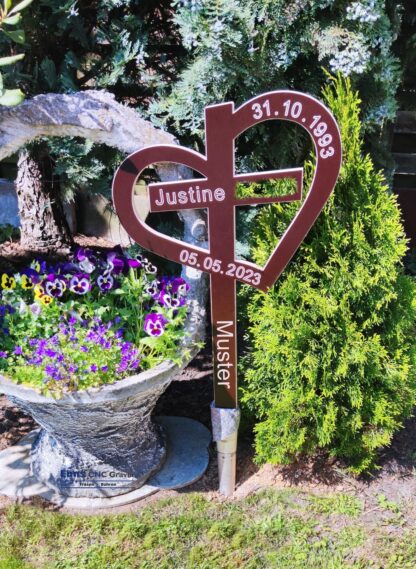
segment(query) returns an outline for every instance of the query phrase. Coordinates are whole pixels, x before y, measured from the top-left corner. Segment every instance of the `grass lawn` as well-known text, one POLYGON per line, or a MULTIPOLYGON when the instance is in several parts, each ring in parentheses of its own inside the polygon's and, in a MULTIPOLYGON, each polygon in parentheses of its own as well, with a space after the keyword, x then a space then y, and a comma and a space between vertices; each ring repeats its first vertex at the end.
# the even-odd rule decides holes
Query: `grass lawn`
POLYGON ((304 568, 335 569, 343 567, 393 569, 416 567, 416 529, 406 521, 398 504, 391 502, 380 496, 376 515, 354 496, 340 493, 324 497, 303 491, 270 489, 237 501, 223 502, 209 501, 199 494, 185 494, 152 503, 136 513, 98 516, 61 514, 27 506, 16 505, 6 508, 0 515, 0 569, 46 568, 67 569, 116 569, 137 568, 146 569, 270 568, 289 569, 304 568))

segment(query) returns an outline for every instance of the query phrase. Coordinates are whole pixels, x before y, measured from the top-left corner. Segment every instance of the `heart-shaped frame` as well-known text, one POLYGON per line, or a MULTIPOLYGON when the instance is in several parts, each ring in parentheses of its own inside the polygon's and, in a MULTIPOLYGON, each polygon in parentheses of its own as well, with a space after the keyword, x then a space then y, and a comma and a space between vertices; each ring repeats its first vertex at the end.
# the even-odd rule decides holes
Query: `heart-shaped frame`
POLYGON ((216 275, 241 281, 265 291, 276 281, 298 248, 324 206, 334 187, 340 170, 342 150, 339 129, 331 112, 317 99, 301 92, 282 90, 263 94, 250 100, 234 111, 234 103, 216 104, 205 109, 206 129, 206 156, 180 146, 166 145, 149 146, 130 155, 117 170, 113 183, 113 200, 120 221, 132 239, 145 248, 167 259, 216 275), (301 199, 302 168, 235 175, 234 144, 236 138, 247 129, 265 120, 285 120, 297 123, 308 131, 312 138, 316 154, 316 168, 308 195, 263 268, 249 262, 235 259, 235 207, 240 205, 269 203, 301 199), (142 171, 149 166, 161 162, 181 163, 205 177, 195 179, 149 185, 150 211, 163 211, 196 208, 207 208, 209 220, 209 249, 204 249, 161 234, 150 227, 136 216, 133 204, 134 186, 142 171), (283 177, 296 178, 298 190, 293 196, 239 199, 235 195, 235 187, 237 183, 283 177))

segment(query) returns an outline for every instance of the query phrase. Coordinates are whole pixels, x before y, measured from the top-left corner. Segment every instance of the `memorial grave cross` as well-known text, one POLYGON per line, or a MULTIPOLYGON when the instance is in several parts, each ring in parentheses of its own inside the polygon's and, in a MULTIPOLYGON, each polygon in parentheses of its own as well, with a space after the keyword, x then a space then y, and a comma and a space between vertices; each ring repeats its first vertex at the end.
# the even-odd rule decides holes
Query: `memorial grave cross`
POLYGON ((280 89, 257 96, 236 109, 232 102, 208 106, 205 110, 206 155, 201 154, 189 149, 172 145, 150 146, 132 154, 122 163, 115 175, 113 185, 113 200, 119 218, 131 238, 143 247, 163 257, 210 274, 211 308, 214 373, 214 402, 212 410, 214 438, 218 443, 220 480, 220 491, 228 496, 234 491, 236 446, 238 425, 236 320, 236 279, 266 292, 278 278, 312 226, 334 188, 341 165, 341 141, 338 126, 332 114, 320 101, 304 93, 280 89), (308 194, 265 265, 261 267, 245 260, 235 259, 235 208, 239 206, 267 204, 302 200, 303 168, 297 168, 240 174, 235 173, 235 139, 248 128, 267 120, 284 120, 294 122, 306 129, 313 141, 316 155, 315 173, 308 194), (207 210, 209 246, 208 250, 189 244, 155 231, 136 215, 133 204, 134 187, 139 176, 150 165, 164 162, 183 164, 203 177, 168 182, 148 184, 148 193, 151 212, 177 211, 183 209, 203 208, 207 210), (237 197, 236 186, 241 183, 249 183, 289 177, 295 181, 296 191, 287 195, 266 197, 258 196, 241 198, 237 197))

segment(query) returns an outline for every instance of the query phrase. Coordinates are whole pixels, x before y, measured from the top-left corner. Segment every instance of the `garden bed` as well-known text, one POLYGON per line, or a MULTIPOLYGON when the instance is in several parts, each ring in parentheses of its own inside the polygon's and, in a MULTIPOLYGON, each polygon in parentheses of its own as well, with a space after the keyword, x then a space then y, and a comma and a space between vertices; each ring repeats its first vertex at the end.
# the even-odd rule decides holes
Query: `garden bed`
MULTIPOLYGON (((416 417, 406 421, 405 427, 394 437, 393 444, 382 453, 380 470, 366 477, 356 478, 347 474, 340 463, 330 459, 324 454, 286 466, 258 466, 254 463, 253 438, 250 432, 242 432, 239 437, 237 468, 237 487, 234 499, 239 500, 266 488, 297 488, 303 491, 311 491, 319 495, 331 495, 335 492, 346 492, 362 500, 369 511, 367 523, 374 525, 380 517, 388 519, 397 508, 401 510, 403 523, 416 526, 416 441, 414 435, 416 428, 416 417)), ((200 421, 210 429, 210 404, 213 398, 211 354, 207 346, 175 379, 161 397, 154 414, 184 416, 200 421)), ((210 456, 210 465, 205 475, 197 482, 188 488, 178 491, 162 491, 138 503, 111 511, 127 511, 143 507, 148 503, 190 492, 199 492, 215 501, 223 501, 218 491, 217 459, 215 449, 212 445, 210 456)), ((36 426, 33 421, 10 403, 4 396, 0 396, 0 417, 3 430, 0 434, 0 451, 12 445, 36 426)), ((11 502, 0 497, 0 507, 11 502)), ((43 507, 51 507, 45 503, 43 507)))

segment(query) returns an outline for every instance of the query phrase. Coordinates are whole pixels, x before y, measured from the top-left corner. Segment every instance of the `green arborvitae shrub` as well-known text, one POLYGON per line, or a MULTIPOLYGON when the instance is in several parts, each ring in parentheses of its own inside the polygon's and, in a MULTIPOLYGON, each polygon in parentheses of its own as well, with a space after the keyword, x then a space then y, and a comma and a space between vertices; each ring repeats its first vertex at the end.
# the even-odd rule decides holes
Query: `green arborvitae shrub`
MULTIPOLYGON (((416 289, 412 278, 404 275, 401 261, 407 246, 395 197, 389 194, 381 173, 376 171, 369 156, 363 156, 359 116, 360 102, 349 81, 338 76, 324 91, 324 98, 339 122, 343 143, 343 164, 335 190, 313 228, 279 280, 267 295, 256 291, 250 298, 248 308, 250 351, 245 360, 245 380, 242 390, 242 405, 256 417, 256 449, 258 462, 286 463, 303 454, 310 454, 320 449, 327 449, 331 455, 347 459, 351 472, 360 473, 374 466, 377 450, 391 441, 392 436, 412 410, 416 397, 414 333, 416 289)), ((263 264, 297 208, 296 204, 277 204, 263 209, 257 218, 253 252, 256 262, 263 264)), ((311 179, 313 164, 306 165, 307 179, 311 179)))

